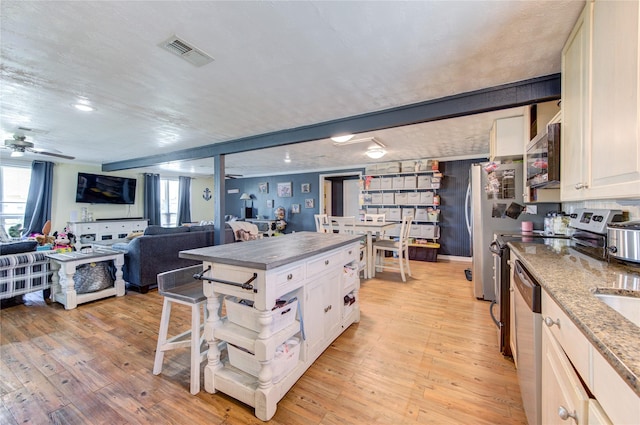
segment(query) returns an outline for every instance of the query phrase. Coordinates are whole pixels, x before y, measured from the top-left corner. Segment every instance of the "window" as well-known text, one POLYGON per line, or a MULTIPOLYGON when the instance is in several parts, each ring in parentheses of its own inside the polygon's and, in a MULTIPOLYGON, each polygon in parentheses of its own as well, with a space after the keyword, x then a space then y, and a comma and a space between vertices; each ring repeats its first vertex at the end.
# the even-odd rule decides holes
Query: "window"
POLYGON ((24 215, 29 189, 31 174, 31 170, 29 166, 24 167, 18 166, 7 166, 3 165, 0 169, 0 224, 11 237, 19 237, 19 234, 9 232, 10 227, 20 224, 24 227, 24 215))
POLYGON ((161 178, 160 181, 161 225, 167 227, 173 227, 177 226, 178 199, 179 183, 177 179, 167 179, 161 178))

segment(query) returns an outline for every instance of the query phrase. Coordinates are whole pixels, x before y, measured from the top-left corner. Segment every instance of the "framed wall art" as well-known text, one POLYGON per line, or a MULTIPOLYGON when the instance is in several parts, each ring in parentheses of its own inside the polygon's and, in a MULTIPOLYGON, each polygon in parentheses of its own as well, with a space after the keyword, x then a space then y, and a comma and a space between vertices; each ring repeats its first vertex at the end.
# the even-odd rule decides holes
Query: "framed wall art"
POLYGON ((292 203, 291 208, 292 213, 300 213, 300 204, 293 204, 292 203))
POLYGON ((268 208, 273 208, 274 206, 274 200, 272 199, 268 199, 266 202, 267 209, 268 208))
POLYGON ((290 182, 281 182, 277 184, 277 193, 278 197, 292 197, 292 183, 290 182))
POLYGON ((258 192, 261 193, 268 193, 268 182, 259 182, 258 185, 258 192))
POLYGON ((310 183, 304 183, 302 184, 301 185, 301 193, 310 193, 310 183))
POLYGON ((313 208, 315 207, 315 203, 313 198, 308 198, 310 199, 305 199, 305 208, 313 208))

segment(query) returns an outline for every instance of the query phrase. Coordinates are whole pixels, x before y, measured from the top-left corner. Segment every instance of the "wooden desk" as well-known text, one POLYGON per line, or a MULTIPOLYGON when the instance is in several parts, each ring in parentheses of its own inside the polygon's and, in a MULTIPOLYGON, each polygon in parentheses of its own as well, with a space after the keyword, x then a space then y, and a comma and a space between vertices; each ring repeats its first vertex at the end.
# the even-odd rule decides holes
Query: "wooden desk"
POLYGON ((125 283, 121 276, 123 276, 122 267, 124 263, 124 252, 107 249, 96 249, 92 252, 88 253, 77 252, 46 254, 51 260, 51 267, 54 272, 52 278, 52 299, 64 305, 66 309, 74 309, 79 304, 111 296, 123 296, 125 293, 125 283), (96 262, 108 261, 113 259, 116 270, 116 279, 112 287, 89 293, 77 294, 75 289, 73 277, 76 271, 76 267, 85 264, 96 262))

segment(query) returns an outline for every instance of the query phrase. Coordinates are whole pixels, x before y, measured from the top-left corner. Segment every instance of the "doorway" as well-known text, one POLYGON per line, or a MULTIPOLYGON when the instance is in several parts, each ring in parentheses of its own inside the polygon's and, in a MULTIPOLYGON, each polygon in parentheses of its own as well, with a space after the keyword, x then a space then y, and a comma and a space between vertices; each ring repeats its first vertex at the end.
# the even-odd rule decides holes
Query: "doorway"
POLYGON ((320 175, 319 187, 321 188, 319 207, 319 213, 331 216, 353 216, 359 218, 361 208, 360 203, 360 187, 359 183, 362 177, 362 172, 353 172, 349 173, 329 174, 320 175))

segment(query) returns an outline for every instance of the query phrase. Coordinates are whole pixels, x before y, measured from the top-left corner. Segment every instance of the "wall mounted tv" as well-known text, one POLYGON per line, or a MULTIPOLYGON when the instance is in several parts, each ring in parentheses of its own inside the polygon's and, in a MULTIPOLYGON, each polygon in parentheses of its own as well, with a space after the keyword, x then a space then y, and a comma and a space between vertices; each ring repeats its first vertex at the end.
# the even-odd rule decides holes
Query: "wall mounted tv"
POLYGON ((134 204, 135 200, 136 182, 136 178, 130 178, 107 175, 98 175, 79 172, 77 181, 76 202, 80 203, 103 204, 134 204))

